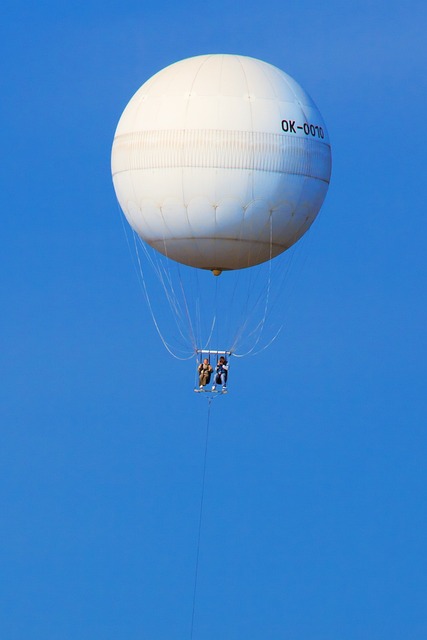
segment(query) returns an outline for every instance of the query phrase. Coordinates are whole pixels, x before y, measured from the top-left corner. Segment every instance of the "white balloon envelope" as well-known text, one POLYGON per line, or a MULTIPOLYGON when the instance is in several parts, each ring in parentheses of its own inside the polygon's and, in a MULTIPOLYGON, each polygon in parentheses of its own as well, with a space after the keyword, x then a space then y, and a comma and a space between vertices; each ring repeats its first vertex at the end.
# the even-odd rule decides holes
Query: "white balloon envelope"
POLYGON ((322 206, 328 188, 331 171, 331 151, 325 123, 312 99, 290 76, 270 64, 246 56, 215 54, 185 59, 162 70, 146 82, 134 95, 125 109, 117 126, 112 149, 112 175, 117 198, 129 223, 141 238, 152 247, 173 260, 190 266, 217 271, 246 268, 266 261, 289 248, 307 231, 322 206))

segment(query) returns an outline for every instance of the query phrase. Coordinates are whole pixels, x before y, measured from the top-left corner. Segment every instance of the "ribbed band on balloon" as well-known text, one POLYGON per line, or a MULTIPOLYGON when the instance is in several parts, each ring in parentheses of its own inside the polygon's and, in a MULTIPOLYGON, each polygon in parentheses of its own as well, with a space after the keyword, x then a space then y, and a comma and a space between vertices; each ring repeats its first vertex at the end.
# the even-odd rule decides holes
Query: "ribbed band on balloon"
POLYGON ((123 134, 116 137, 113 144, 112 165, 113 175, 125 171, 187 167, 202 168, 244 169, 306 176, 329 182, 331 171, 331 153, 329 144, 317 139, 295 135, 288 135, 260 132, 217 130, 158 130, 123 134))

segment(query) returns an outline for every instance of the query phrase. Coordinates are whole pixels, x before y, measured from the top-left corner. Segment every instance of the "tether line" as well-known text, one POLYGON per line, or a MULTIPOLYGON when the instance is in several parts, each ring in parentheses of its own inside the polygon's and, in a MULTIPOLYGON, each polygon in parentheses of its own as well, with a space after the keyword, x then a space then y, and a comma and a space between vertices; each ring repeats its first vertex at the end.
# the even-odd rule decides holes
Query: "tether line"
POLYGON ((193 637, 195 609, 197 585, 198 576, 199 560, 200 545, 203 509, 205 486, 206 469, 207 463, 207 458, 209 435, 210 415, 212 398, 208 398, 208 407, 206 431, 205 445, 203 469, 201 498, 200 500, 199 521, 198 528, 197 547, 196 560, 193 596, 191 626, 190 640, 194 639, 193 637))

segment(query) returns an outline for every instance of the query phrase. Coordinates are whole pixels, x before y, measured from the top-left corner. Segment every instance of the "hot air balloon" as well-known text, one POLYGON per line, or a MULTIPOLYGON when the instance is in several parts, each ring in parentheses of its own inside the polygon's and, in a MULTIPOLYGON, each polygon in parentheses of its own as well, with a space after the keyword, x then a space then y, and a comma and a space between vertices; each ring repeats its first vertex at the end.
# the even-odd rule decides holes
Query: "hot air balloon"
POLYGON ((114 138, 111 163, 114 188, 121 208, 131 227, 144 242, 169 260, 218 275, 223 272, 248 269, 271 260, 294 245, 310 227, 320 210, 328 189, 331 172, 331 150, 326 126, 314 102, 295 80, 277 67, 257 59, 239 55, 214 54, 192 57, 168 66, 146 81, 131 99, 120 118, 114 138))

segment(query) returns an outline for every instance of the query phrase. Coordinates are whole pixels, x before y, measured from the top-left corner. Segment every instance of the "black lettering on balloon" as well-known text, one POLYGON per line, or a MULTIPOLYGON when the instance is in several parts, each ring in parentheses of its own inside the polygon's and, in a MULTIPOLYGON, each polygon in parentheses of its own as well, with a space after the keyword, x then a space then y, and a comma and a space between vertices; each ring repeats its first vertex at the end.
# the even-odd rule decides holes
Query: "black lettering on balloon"
POLYGON ((297 125, 295 120, 289 120, 285 119, 281 121, 281 126, 282 130, 286 133, 297 133, 297 130, 303 131, 306 136, 316 137, 324 140, 325 135, 322 126, 311 124, 306 122, 302 125, 297 125))

